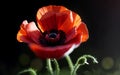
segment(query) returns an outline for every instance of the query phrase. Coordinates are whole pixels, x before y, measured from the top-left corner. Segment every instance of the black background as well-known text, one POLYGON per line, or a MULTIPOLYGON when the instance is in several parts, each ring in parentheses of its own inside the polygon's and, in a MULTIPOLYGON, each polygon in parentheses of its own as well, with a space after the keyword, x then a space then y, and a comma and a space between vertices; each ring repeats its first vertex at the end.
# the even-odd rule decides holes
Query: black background
POLYGON ((72 58, 76 58, 75 59, 79 56, 85 54, 91 54, 95 56, 98 60, 108 56, 115 58, 120 57, 120 1, 118 0, 17 0, 15 1, 10 1, 3 2, 3 5, 1 11, 1 25, 0 29, 1 37, 1 43, 0 59, 0 63, 4 63, 8 69, 9 70, 10 69, 17 64, 18 64, 18 58, 21 53, 30 53, 33 57, 34 55, 31 51, 27 50, 23 50, 23 49, 27 49, 29 48, 25 45, 20 43, 16 40, 16 35, 19 29, 19 27, 23 20, 27 19, 29 23, 31 21, 36 21, 36 13, 38 9, 39 8, 43 6, 55 4, 53 5, 62 5, 73 11, 74 11, 80 15, 82 19, 86 24, 88 28, 89 32, 89 36, 90 34, 88 41, 84 43, 77 49, 71 54, 72 58))

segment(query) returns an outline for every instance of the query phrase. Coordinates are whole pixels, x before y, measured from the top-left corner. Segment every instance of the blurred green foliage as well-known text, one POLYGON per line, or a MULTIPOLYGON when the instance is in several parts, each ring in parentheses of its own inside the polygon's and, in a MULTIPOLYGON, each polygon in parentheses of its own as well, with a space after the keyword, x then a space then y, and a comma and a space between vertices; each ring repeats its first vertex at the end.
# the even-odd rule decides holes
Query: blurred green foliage
MULTIPOLYGON (((0 63, 0 75, 17 75, 17 73, 28 68, 32 68, 36 70, 37 70, 37 74, 40 75, 49 75, 49 74, 46 68, 46 61, 43 61, 38 58, 31 58, 29 55, 25 54, 21 54, 18 60, 18 64, 13 65, 13 66, 8 68, 8 66, 6 64, 2 63, 0 63)), ((84 65, 78 69, 77 74, 80 75, 120 75, 120 57, 116 58, 110 57, 103 57, 101 61, 97 61, 99 62, 98 64, 94 64, 84 65)), ((69 65, 65 64, 67 66, 62 66, 64 62, 64 59, 60 60, 63 61, 61 64, 59 61, 61 70, 60 73, 60 75, 70 75, 70 71, 68 66, 69 65)), ((24 73, 26 74, 21 74, 24 75, 31 75, 28 73, 24 73)))
POLYGON ((120 58, 117 58, 116 60, 110 57, 106 57, 102 59, 104 60, 101 61, 101 66, 93 69, 91 70, 86 71, 82 74, 85 75, 120 75, 120 58))

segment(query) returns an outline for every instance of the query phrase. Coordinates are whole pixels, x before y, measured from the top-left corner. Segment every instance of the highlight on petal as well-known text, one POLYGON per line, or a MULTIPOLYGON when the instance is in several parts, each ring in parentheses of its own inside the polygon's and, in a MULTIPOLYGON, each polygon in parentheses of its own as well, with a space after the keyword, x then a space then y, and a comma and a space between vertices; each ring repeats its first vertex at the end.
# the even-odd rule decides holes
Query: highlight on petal
POLYGON ((20 29, 17 34, 17 40, 20 42, 24 42, 29 43, 34 42, 38 43, 38 40, 40 36, 40 32, 34 22, 32 22, 28 23, 26 19, 25 22, 24 20, 20 26, 20 29))
POLYGON ((27 20, 24 20, 20 26, 20 29, 17 34, 17 39, 19 42, 23 42, 23 40, 21 40, 21 36, 22 36, 26 37, 27 35, 25 28, 26 30, 26 25, 28 24, 27 20))
POLYGON ((81 35, 81 42, 83 42, 87 41, 89 37, 89 33, 86 25, 83 21, 78 28, 77 30, 79 35, 80 33, 81 35))
POLYGON ((81 35, 79 33, 77 36, 68 42, 68 44, 71 43, 73 44, 71 48, 64 54, 64 56, 68 55, 75 49, 82 43, 81 40, 81 35))
POLYGON ((70 55, 68 54, 72 53, 73 50, 79 46, 79 44, 77 45, 73 44, 71 47, 64 55, 65 56, 70 55))
POLYGON ((34 22, 30 22, 26 27, 26 30, 28 35, 34 42, 39 43, 39 39, 41 34, 39 30, 34 22))
POLYGON ((46 58, 56 58, 56 59, 62 58, 63 56, 65 56, 64 54, 65 54, 67 51, 68 53, 66 54, 67 55, 68 53, 71 53, 74 49, 75 48, 75 45, 71 43, 71 44, 61 45, 61 46, 55 46, 55 47, 44 47, 45 46, 37 45, 37 44, 29 44, 29 46, 31 49, 39 57, 43 59, 46 59, 46 58), (68 52, 69 49, 70 51, 68 52), (71 49, 71 50, 70 49, 71 49))

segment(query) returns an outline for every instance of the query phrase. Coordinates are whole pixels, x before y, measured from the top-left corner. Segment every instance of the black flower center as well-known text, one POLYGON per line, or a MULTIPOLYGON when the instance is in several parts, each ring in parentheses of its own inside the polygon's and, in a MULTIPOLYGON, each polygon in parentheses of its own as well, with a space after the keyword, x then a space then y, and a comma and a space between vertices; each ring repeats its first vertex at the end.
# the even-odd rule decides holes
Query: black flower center
POLYGON ((49 36, 49 38, 54 38, 52 39, 56 38, 57 34, 55 33, 51 33, 47 36, 49 36))
POLYGON ((65 33, 63 31, 59 30, 50 30, 52 31, 48 31, 44 32, 42 38, 40 38, 40 42, 42 45, 49 46, 54 46, 63 44, 66 38, 65 33))

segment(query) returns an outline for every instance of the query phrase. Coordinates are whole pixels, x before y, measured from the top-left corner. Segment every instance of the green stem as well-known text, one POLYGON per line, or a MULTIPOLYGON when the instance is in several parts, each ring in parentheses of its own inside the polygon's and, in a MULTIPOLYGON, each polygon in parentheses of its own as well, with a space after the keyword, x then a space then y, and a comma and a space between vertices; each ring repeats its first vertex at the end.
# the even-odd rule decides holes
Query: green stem
POLYGON ((72 75, 76 75, 76 73, 78 69, 80 66, 85 64, 87 60, 87 59, 83 57, 79 57, 81 58, 78 58, 77 62, 75 64, 74 68, 72 72, 72 75), (83 62, 81 64, 80 61, 81 61, 83 60, 83 62))
POLYGON ((51 63, 51 60, 49 59, 47 59, 47 68, 51 75, 53 75, 53 71, 51 63))
POLYGON ((76 73, 78 69, 80 66, 80 64, 76 64, 78 65, 75 65, 73 71, 72 70, 72 75, 76 75, 78 73, 76 73))
POLYGON ((24 73, 29 72, 30 74, 31 75, 37 75, 36 70, 35 70, 31 68, 24 70, 18 73, 18 75, 22 75, 24 73))
POLYGON ((74 67, 73 63, 70 57, 71 56, 66 56, 66 59, 68 63, 71 73, 71 75, 72 75, 72 70, 73 72, 74 67))
POLYGON ((59 65, 56 59, 53 60, 53 61, 55 65, 55 71, 56 69, 55 74, 55 75, 59 75, 60 74, 60 70, 59 65))
POLYGON ((74 68, 71 75, 76 75, 76 72, 80 66, 87 64, 90 64, 87 62, 87 58, 91 58, 93 61, 93 63, 97 63, 99 62, 95 59, 96 58, 90 55, 84 55, 80 57, 79 57, 76 63, 75 64, 74 68))

